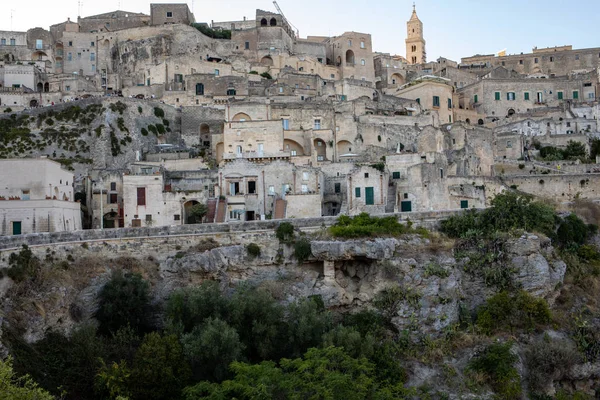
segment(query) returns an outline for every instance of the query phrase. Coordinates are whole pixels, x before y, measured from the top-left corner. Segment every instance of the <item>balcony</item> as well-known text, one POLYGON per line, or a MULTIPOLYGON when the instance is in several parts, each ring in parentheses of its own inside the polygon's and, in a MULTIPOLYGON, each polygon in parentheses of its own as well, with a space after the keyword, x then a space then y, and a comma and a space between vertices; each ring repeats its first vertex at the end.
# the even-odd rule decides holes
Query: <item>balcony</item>
POLYGON ((223 161, 232 161, 237 159, 256 160, 283 159, 288 159, 292 156, 290 151, 283 151, 274 153, 260 152, 255 152, 231 153, 227 153, 223 155, 223 161))

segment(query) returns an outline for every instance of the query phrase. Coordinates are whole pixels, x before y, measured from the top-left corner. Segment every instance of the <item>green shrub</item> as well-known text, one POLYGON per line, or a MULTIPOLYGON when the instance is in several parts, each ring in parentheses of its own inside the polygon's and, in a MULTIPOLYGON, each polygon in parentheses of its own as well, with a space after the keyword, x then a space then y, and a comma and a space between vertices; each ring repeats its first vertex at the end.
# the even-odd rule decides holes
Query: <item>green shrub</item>
POLYGON ((516 230, 534 231, 542 233, 548 236, 553 236, 555 227, 555 212, 550 206, 534 201, 532 196, 510 191, 496 196, 491 203, 491 207, 483 211, 470 210, 461 215, 452 217, 442 222, 441 230, 449 236, 459 238, 476 236, 489 235, 495 232, 508 232, 516 230))
POLYGON ((271 75, 267 72, 263 72, 265 73, 261 73, 260 76, 269 80, 272 80, 273 79, 271 75))
POLYGON ((41 388, 27 375, 19 377, 14 373, 12 359, 10 356, 5 360, 0 360, 0 387, 0 391, 6 400, 53 400, 54 398, 51 394, 41 388))
POLYGON ((259 75, 258 72, 253 70, 254 71, 250 71, 249 74, 254 75, 259 75))
POLYGON ((248 253, 251 257, 259 257, 261 254, 261 247, 254 243, 252 243, 248 245, 247 244, 246 249, 248 253))
POLYGON ((525 164, 519 164, 519 169, 521 170, 525 169, 525 164))
POLYGON ((27 245, 22 245, 22 248, 19 253, 11 253, 9 257, 9 267, 7 271, 7 275, 16 282, 21 282, 27 279, 34 279, 36 276, 41 266, 39 259, 35 256, 27 245))
POLYGON ((153 134, 157 135, 157 130, 155 126, 153 125, 149 125, 148 127, 148 131, 152 132, 153 134))
POLYGON ((13 110, 9 107, 10 108, 6 108, 4 111, 4 113, 11 113, 12 111, 13 110))
POLYGON ((279 224, 279 225, 276 229, 276 237, 280 240, 278 241, 283 242, 288 241, 292 239, 294 235, 294 227, 291 223, 287 222, 284 222, 279 224))
POLYGON ((142 128, 141 130, 141 134, 144 136, 147 136, 149 133, 147 129, 146 128, 142 128))
POLYGON ((524 329, 530 331, 534 329, 539 325, 548 324, 551 320, 552 316, 546 301, 543 299, 536 298, 524 291, 520 291, 519 293, 512 295, 505 292, 500 293, 488 299, 478 312, 477 319, 477 325, 484 333, 489 334, 497 331, 508 330, 512 332, 516 329, 524 329))
POLYGON ((116 270, 113 274, 110 281, 106 283, 100 293, 100 301, 99 308, 95 316, 100 323, 100 331, 104 333, 116 332, 122 327, 129 325, 137 332, 144 332, 150 327, 147 318, 150 310, 149 295, 149 285, 139 274, 125 273, 120 270, 116 270))
POLYGON ((158 118, 163 120, 165 115, 164 110, 163 110, 159 107, 155 107, 154 110, 154 115, 158 118))
POLYGON ((142 114, 143 112, 143 110, 141 106, 138 106, 138 110, 139 114, 142 114))
POLYGON ((529 388, 532 393, 541 394, 547 386, 548 382, 558 381, 562 380, 571 369, 572 366, 580 362, 580 356, 570 343, 566 341, 552 340, 548 339, 535 342, 528 346, 525 352, 525 365, 528 371, 528 378, 529 388))
POLYGON ((294 255, 297 260, 301 264, 308 260, 312 256, 311 243, 307 238, 302 238, 295 242, 294 247, 294 255))
POLYGON ((158 134, 162 135, 166 133, 166 131, 164 125, 160 124, 156 124, 156 129, 158 133, 158 134))
POLYGON ((503 344, 493 344, 489 346, 480 354, 471 361, 468 366, 469 371, 477 372, 483 375, 488 383, 502 399, 509 400, 516 399, 521 399, 522 393, 519 374, 514 365, 518 360, 518 356, 511 352, 512 344, 511 342, 503 344))
POLYGON ((286 340, 286 353, 292 357, 299 357, 312 347, 319 347, 323 341, 323 335, 331 329, 332 323, 332 316, 330 312, 324 309, 321 297, 314 297, 312 298, 305 298, 292 303, 287 307, 286 324, 287 330, 285 334, 286 340))
POLYGON ((391 236, 395 236, 408 233, 411 231, 409 227, 398 222, 397 218, 392 216, 380 218, 370 216, 365 212, 353 218, 343 215, 338 218, 338 222, 333 226, 329 230, 333 237, 350 238, 370 237, 391 236))
POLYGON ((109 108, 111 111, 116 113, 117 112, 121 115, 123 115, 123 112, 127 109, 127 105, 120 101, 118 101, 115 103, 110 104, 109 108))
POLYGON ((574 214, 571 214, 563 219, 560 223, 556 234, 558 243, 562 247, 569 247, 583 245, 587 240, 594 228, 587 225, 578 217, 574 214))
POLYGON ((398 313, 403 305, 407 303, 414 308, 418 307, 422 296, 418 292, 399 286, 393 286, 395 287, 390 287, 381 291, 376 294, 373 300, 373 305, 379 312, 386 323, 391 327, 391 321, 398 313))
POLYGON ((49 126, 55 125, 54 124, 54 123, 53 119, 49 118, 47 119, 46 119, 45 123, 49 126))
POLYGON ((198 23, 194 23, 190 25, 195 28, 199 31, 206 36, 216 39, 224 39, 231 40, 231 30, 221 29, 213 29, 209 27, 205 24, 198 23))
POLYGON ((436 276, 442 279, 443 279, 447 278, 450 274, 450 272, 448 271, 440 265, 436 263, 432 263, 428 264, 425 270, 425 277, 427 277, 436 276))

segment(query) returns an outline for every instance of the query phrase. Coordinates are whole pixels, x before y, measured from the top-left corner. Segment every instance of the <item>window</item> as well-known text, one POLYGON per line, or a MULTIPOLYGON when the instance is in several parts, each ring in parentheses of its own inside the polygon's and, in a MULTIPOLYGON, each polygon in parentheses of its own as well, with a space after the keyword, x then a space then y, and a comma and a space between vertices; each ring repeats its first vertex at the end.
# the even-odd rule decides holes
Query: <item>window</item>
POLYGON ((236 94, 236 90, 234 89, 228 89, 227 91, 227 95, 230 96, 235 96, 236 94))
POLYGON ((180 221, 181 220, 181 216, 179 214, 175 214, 174 216, 174 220, 176 221, 180 221))
POLYGON ((96 57, 95 58, 95 53, 90 53, 90 61, 93 61, 91 62, 95 61, 96 57))
POLYGON ((302 193, 308 193, 309 189, 308 191, 308 185, 304 184, 303 183, 301 187, 302 193))
POLYGON ((348 46, 351 47, 352 45, 352 40, 348 40, 348 46))
POLYGON ((256 194, 256 181, 249 181, 248 184, 248 194, 256 194))
POLYGON ((441 179, 444 179, 444 170, 442 169, 440 169, 440 175, 441 179))
POLYGON ((116 191, 116 182, 111 182, 110 185, 110 190, 112 191, 116 191))
POLYGON ((516 97, 514 92, 508 92, 507 95, 507 99, 508 101, 512 101, 516 100, 516 97))
POLYGON ((303 181, 308 181, 309 179, 309 173, 307 172, 303 172, 303 181))
POLYGON ((67 54, 67 61, 72 61, 72 53, 70 52, 68 53, 67 54))
POLYGON ((591 100, 595 99, 595 94, 593 92, 589 92, 591 93, 588 93, 588 99, 592 99, 591 100))
POLYGON ((357 198, 361 198, 361 188, 357 187, 356 189, 355 187, 355 197, 357 198))
POLYGON ((364 176, 365 178, 369 178, 369 173, 365 173, 364 176))
POLYGON ((366 60, 365 59, 361 59, 361 65, 365 66, 366 64, 366 60))
MULTIPOLYGON (((320 130, 321 128, 321 120, 319 119, 315 119, 314 122, 314 130, 320 130)), ((320 144, 322 142, 318 142, 320 146, 320 144)))
POLYGON ((232 195, 236 195, 240 193, 239 184, 239 182, 231 182, 230 185, 230 190, 229 194, 232 195))
POLYGON ((94 63, 91 67, 91 70, 94 74, 96 71, 96 66, 94 63))
POLYGON ((501 97, 501 93, 499 92, 495 92, 495 99, 496 101, 500 101, 501 97))
POLYGON ((416 100, 417 104, 421 105, 419 104, 421 104, 420 98, 417 98, 416 100))
POLYGON ((220 72, 218 69, 214 69, 216 70, 214 72, 215 76, 219 76, 220 72))
POLYGON ((30 200, 30 190, 22 190, 21 200, 30 200))
POLYGON ((249 50, 250 48, 250 42, 245 42, 245 50, 249 50))
POLYGON ((401 175, 400 177, 400 172, 393 172, 393 179, 400 179, 401 175))
POLYGON ((90 45, 90 47, 94 47, 95 46, 95 42, 92 41, 90 45))
POLYGON ((577 54, 575 57, 575 60, 579 60, 580 58, 579 54, 578 56, 577 54))
POLYGON ((169 11, 167 13, 166 11, 166 16, 167 18, 171 18, 173 17, 173 13, 169 11))
POLYGON ((550 62, 554 62, 554 57, 550 57, 550 62))
POLYGON ((279 87, 279 93, 283 93, 283 87, 279 87))
POLYGON ((339 194, 341 191, 341 183, 335 183, 334 186, 334 192, 339 194))
POLYGON ((80 60, 81 58, 81 53, 77 53, 77 59, 80 60))
POLYGON ((112 193, 110 194, 109 195, 109 204, 116 204, 118 201, 118 195, 116 193, 112 193))
POLYGON ((65 88, 65 91, 70 91, 71 88, 68 84, 65 88))
POLYGON ((524 61, 523 60, 519 60, 519 64, 522 65, 524 64, 524 61))
POLYGON ((0 39, 0 45, 4 45, 2 46, 6 45, 6 40, 7 39, 4 38, 0 39))
POLYGON ((147 223, 151 223, 152 221, 152 215, 150 214, 149 214, 145 215, 146 224, 147 223))
POLYGON ((294 157, 297 156, 297 150, 291 150, 290 155, 294 157))
POLYGON ((440 107, 440 100, 439 96, 433 96, 433 107, 440 107))
POLYGON ((561 91, 557 92, 558 101, 559 100, 563 100, 564 96, 564 95, 562 91, 561 91))
POLYGON ((275 193, 275 188, 272 184, 270 187, 269 185, 269 193, 270 195, 274 195, 275 193))
POLYGON ((525 92, 524 95, 524 100, 528 101, 529 99, 530 101, 530 94, 529 92, 525 92))
POLYGON ((243 151, 243 150, 242 146, 240 146, 238 145, 236 149, 236 153, 239 155, 241 155, 243 151))
POLYGON ((452 109, 452 99, 448 98, 447 102, 448 104, 448 109, 452 109))
POLYGON ((285 130, 289 130, 289 119, 284 119, 282 120, 283 124, 283 129, 285 130))
POLYGON ((11 46, 15 46, 16 44, 16 40, 13 38, 10 39, 10 44, 11 46))
POLYGON ((43 41, 40 39, 36 39, 36 49, 43 49, 43 41))
POLYGON ((73 42, 71 41, 69 41, 68 44, 69 47, 72 47, 73 46, 73 42))
POLYGON ((571 127, 571 122, 567 122, 566 125, 567 127, 571 127))
POLYGON ((511 141, 507 141, 506 146, 508 148, 512 148, 512 143, 511 141))
POLYGON ((478 95, 474 95, 474 103, 478 103, 478 95))
POLYGON ((360 46, 361 49, 365 49, 366 48, 365 46, 365 42, 363 41, 361 41, 360 46))
POLYGON ((140 206, 145 206, 146 204, 146 188, 137 188, 137 205, 140 206))
POLYGON ((196 86, 196 95, 204 95, 204 84, 202 83, 197 83, 196 86))
POLYGON ((576 100, 579 98, 579 92, 577 91, 573 91, 573 99, 576 100))
POLYGON ((467 209, 469 208, 469 204, 468 200, 462 200, 461 203, 461 209, 467 209))

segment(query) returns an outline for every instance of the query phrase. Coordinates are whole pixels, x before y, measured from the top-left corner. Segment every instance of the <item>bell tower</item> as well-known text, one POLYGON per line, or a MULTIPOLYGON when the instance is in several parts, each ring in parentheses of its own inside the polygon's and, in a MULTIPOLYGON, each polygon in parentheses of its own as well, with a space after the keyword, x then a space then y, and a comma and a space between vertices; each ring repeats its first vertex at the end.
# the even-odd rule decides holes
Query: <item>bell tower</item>
POLYGON ((415 4, 413 2, 413 12, 411 17, 407 24, 406 54, 406 59, 409 64, 419 64, 426 63, 426 42, 423 36, 423 24, 417 16, 415 4))

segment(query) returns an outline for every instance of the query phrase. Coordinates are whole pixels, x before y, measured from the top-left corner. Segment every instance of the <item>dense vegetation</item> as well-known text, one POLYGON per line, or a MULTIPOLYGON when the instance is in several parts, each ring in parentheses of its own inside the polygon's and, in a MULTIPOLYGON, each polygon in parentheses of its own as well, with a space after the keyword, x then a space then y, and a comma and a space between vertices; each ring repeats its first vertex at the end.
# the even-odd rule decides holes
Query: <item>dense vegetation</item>
MULTIPOLYGON (((585 162, 590 162, 588 155, 585 145, 581 142, 569 141, 565 149, 563 149, 551 146, 540 147, 540 157, 545 161, 578 160, 585 162)), ((595 153, 594 156, 595 159, 595 153)))
POLYGON ((220 30, 222 29, 217 30, 210 28, 208 25, 200 23, 193 23, 191 25, 203 34, 211 38, 218 39, 224 39, 231 40, 231 30, 220 30))
POLYGON ((388 217, 371 217, 368 213, 363 213, 355 217, 350 217, 343 215, 338 218, 338 222, 329 229, 333 237, 346 238, 380 237, 389 236, 396 236, 411 233, 417 233, 427 236, 426 230, 421 229, 413 230, 410 222, 405 225, 398 222, 397 218, 392 216, 388 217))

